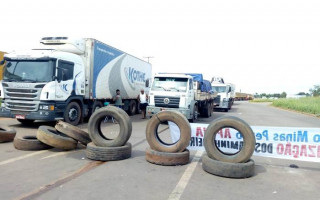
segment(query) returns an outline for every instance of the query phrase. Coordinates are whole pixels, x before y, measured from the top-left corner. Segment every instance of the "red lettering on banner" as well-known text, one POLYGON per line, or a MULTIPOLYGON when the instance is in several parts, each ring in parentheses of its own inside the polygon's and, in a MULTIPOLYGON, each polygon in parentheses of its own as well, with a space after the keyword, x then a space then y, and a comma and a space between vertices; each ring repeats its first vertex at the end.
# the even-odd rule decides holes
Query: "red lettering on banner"
POLYGON ((221 128, 217 134, 219 134, 222 139, 223 137, 223 133, 221 128))
POLYGON ((304 156, 307 157, 307 150, 306 145, 301 145, 301 147, 300 156, 304 156))
POLYGON ((202 138, 203 137, 203 133, 202 132, 201 127, 197 127, 196 130, 196 135, 198 138, 199 134, 202 138))
POLYGON ((284 148, 283 144, 278 144, 277 147, 277 154, 283 154, 284 150, 284 148))
POLYGON ((316 147, 315 145, 309 145, 309 149, 311 153, 311 155, 309 152, 308 156, 311 157, 315 157, 315 151, 314 153, 313 148, 317 148, 316 147))
POLYGON ((224 138, 231 138, 231 136, 229 128, 225 128, 225 131, 224 138))
POLYGON ((287 155, 291 155, 291 145, 292 144, 288 143, 286 145, 284 154, 287 155))
POLYGON ((299 154, 299 145, 293 145, 292 148, 293 157, 296 158, 298 158, 299 154))

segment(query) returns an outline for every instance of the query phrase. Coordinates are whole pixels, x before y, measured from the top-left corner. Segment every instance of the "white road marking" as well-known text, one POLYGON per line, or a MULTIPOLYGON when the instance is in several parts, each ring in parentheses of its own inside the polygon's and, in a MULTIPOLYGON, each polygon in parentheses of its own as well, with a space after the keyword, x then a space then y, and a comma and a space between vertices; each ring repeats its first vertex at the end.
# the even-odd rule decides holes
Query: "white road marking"
POLYGON ((72 150, 74 151, 69 151, 56 153, 52 155, 47 156, 40 159, 41 160, 54 157, 65 155, 71 153, 73 153, 82 151, 84 150, 72 150))
POLYGON ((18 157, 10 159, 3 161, 0 162, 0 166, 3 165, 7 164, 20 160, 30 157, 40 154, 47 152, 49 151, 47 150, 41 150, 43 151, 39 151, 25 155, 18 157))
POLYGON ((169 200, 179 200, 184 191, 199 161, 203 153, 203 151, 197 151, 191 162, 185 171, 175 188, 170 195, 168 199, 169 200))

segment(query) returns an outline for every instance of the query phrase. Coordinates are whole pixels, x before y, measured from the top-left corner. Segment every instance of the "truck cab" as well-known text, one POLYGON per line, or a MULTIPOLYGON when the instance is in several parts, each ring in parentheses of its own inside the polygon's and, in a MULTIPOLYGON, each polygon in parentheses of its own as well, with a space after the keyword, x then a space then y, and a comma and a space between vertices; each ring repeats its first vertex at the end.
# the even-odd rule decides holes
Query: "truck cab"
MULTIPOLYGON (((69 118, 66 121, 72 122, 79 119, 81 113, 80 102, 78 106, 66 108, 70 101, 81 102, 85 93, 85 84, 84 63, 82 58, 78 54, 83 54, 84 44, 80 42, 71 43, 64 51, 58 51, 55 49, 50 49, 50 44, 45 48, 26 51, 17 51, 6 54, 4 59, 5 63, 3 75, 3 79, 0 85, 0 96, 3 100, 0 111, 0 116, 3 117, 15 118, 19 121, 25 124, 31 123, 35 120, 41 120, 52 121, 60 119, 69 118)), ((55 45, 55 40, 47 38, 43 38, 41 43, 49 43, 55 45)))
POLYGON ((214 102, 216 110, 217 109, 221 109, 225 111, 226 112, 231 109, 232 105, 234 101, 235 95, 234 85, 233 84, 218 82, 211 82, 212 90, 218 93, 218 95, 214 102))
POLYGON ((194 82, 192 76, 180 74, 159 74, 154 77, 151 89, 149 95, 149 104, 147 108, 147 116, 151 116, 161 111, 166 110, 177 110, 186 116, 188 119, 193 118, 194 113, 192 112, 194 109, 196 103, 194 99, 195 94, 194 93, 194 82))

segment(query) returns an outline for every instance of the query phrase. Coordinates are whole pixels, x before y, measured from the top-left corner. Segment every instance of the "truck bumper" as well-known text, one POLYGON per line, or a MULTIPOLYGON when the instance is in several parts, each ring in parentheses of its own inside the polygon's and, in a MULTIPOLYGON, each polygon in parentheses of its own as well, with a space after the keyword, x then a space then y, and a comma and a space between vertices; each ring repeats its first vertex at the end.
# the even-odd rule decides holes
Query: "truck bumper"
POLYGON ((222 101, 224 102, 220 102, 220 104, 216 106, 216 108, 220 108, 225 109, 229 108, 229 106, 230 102, 228 101, 222 101))
POLYGON ((177 108, 169 108, 161 107, 147 106, 146 112, 146 116, 149 117, 151 117, 159 112, 167 110, 172 111, 177 111, 183 114, 187 119, 191 119, 192 117, 190 110, 191 109, 177 108))
MULTIPOLYGON (((11 118, 22 119, 37 120, 54 121, 59 119, 63 119, 63 112, 58 112, 58 110, 62 111, 55 106, 55 108, 53 111, 49 110, 44 110, 32 111, 28 112, 26 111, 10 110, 3 106, 1 106, 0 111, 0 117, 11 118)), ((41 105, 46 105, 46 104, 41 103, 43 104, 41 105)), ((49 104, 47 105, 52 105, 53 104, 49 104)))

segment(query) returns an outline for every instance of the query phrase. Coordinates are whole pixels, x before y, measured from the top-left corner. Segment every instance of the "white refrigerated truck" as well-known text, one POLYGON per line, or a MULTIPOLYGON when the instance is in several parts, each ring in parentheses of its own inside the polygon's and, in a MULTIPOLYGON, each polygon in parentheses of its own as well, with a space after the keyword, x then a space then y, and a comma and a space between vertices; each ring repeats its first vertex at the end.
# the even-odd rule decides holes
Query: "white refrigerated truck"
POLYGON ((4 117, 15 118, 22 123, 26 124, 31 123, 35 120, 44 120, 49 121, 61 119, 75 125, 82 121, 84 117, 89 117, 91 113, 98 108, 103 106, 105 102, 113 103, 112 99, 118 89, 120 90, 123 102, 123 107, 130 115, 136 112, 138 103, 136 99, 141 88, 146 89, 145 84, 151 77, 151 64, 128 54, 94 39, 73 39, 65 37, 46 37, 41 40, 42 47, 29 51, 13 52, 6 54, 4 59, 5 65, 3 76, 3 80, 0 85, 0 96, 3 100, 0 111, 0 117, 4 117))
POLYGON ((226 112, 231 109, 232 106, 235 98, 235 85, 230 83, 224 83, 224 80, 221 78, 212 78, 211 87, 212 85, 212 90, 217 92, 218 94, 218 95, 214 102, 215 106, 215 109, 221 109, 225 111, 226 112))
POLYGON ((214 99, 217 95, 217 93, 212 92, 211 88, 210 81, 204 80, 202 74, 182 73, 160 73, 155 75, 149 95, 149 104, 147 107, 147 111, 146 115, 150 117, 159 112, 165 110, 176 110, 182 113, 188 119, 192 122, 196 120, 199 114, 204 117, 210 117, 212 113, 213 109, 213 103, 214 99))

